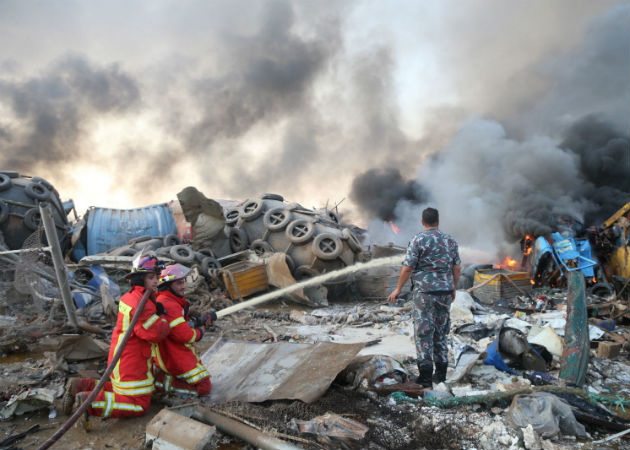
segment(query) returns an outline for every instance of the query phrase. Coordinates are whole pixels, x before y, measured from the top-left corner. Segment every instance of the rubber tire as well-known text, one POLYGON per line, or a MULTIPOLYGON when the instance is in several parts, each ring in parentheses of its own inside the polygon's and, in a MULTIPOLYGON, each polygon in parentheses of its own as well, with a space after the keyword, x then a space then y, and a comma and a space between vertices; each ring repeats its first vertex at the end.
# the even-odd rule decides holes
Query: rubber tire
POLYGON ((342 231, 342 238, 345 239, 349 247, 353 252, 358 253, 362 252, 363 250, 360 243, 352 231, 345 227, 342 231))
POLYGON ((215 258, 216 258, 216 256, 214 252, 211 248, 207 247, 199 250, 198 253, 199 253, 205 256, 209 256, 215 258))
POLYGON ((129 245, 133 245, 139 243, 147 241, 153 238, 149 235, 144 235, 142 236, 135 237, 129 240, 128 243, 129 245))
POLYGON ((24 189, 25 193, 30 197, 36 200, 44 201, 50 198, 51 193, 49 189, 45 186, 41 184, 34 182, 29 182, 24 189))
POLYGON ((167 234, 163 239, 163 245, 166 246, 170 246, 181 245, 181 241, 177 235, 175 234, 167 234))
POLYGON ((261 239, 256 239, 251 243, 250 248, 252 250, 259 256, 261 256, 267 253, 272 253, 275 251, 273 247, 267 242, 261 239))
POLYGON ((52 184, 46 180, 40 177, 36 176, 34 176, 33 178, 32 176, 32 181, 37 183, 41 184, 47 188, 52 192, 54 191, 54 188, 52 184))
POLYGON ((614 289, 610 284, 602 282, 599 282, 589 288, 588 291, 589 294, 595 296, 595 297, 604 298, 608 297, 614 293, 614 289), (599 294, 595 293, 599 290, 602 290, 605 289, 608 291, 608 295, 603 296, 599 294))
POLYGON ((5 202, 1 200, 0 201, 0 225, 7 221, 7 220, 9 216, 9 205, 5 202))
POLYGON ((320 275, 317 271, 309 266, 305 265, 303 265, 296 268, 294 273, 294 277, 296 281, 300 281, 320 275))
POLYGON ((173 246, 168 246, 170 247, 163 247, 156 250, 156 255, 159 256, 166 257, 170 257, 170 251, 172 247, 173 246))
POLYGON ((263 201, 259 199, 254 200, 248 200, 242 207, 242 216, 244 220, 248 221, 252 221, 258 218, 262 214, 263 210, 263 201))
POLYGON ((27 210, 24 216, 24 223, 27 228, 32 231, 36 231, 41 223, 41 216, 39 210, 36 208, 32 208, 27 210))
POLYGON ((236 224, 241 215, 241 214, 240 210, 236 208, 232 208, 232 209, 227 210, 225 214, 225 220, 227 225, 232 226, 236 224))
POLYGON ((330 233, 321 233, 315 237, 312 247, 313 254, 322 260, 333 260, 340 256, 343 250, 343 244, 340 238, 334 234, 330 233), (321 248, 323 244, 325 247, 321 248))
POLYGON ((261 196, 260 198, 264 200, 269 200, 284 201, 284 197, 282 195, 270 193, 266 193, 262 195, 261 196))
POLYGON ((205 276, 211 277, 210 271, 208 270, 213 269, 220 269, 221 265, 219 261, 213 257, 207 257, 204 258, 201 262, 201 268, 200 266, 201 273, 205 276))
POLYGON ((265 214, 263 218, 263 224, 268 230, 273 231, 280 231, 284 229, 291 221, 292 217, 291 212, 287 209, 283 207, 279 207, 268 210, 265 214), (284 218, 278 221, 275 220, 279 218, 280 213, 284 213, 284 218))
POLYGON ((304 219, 298 219, 291 222, 287 227, 285 231, 286 236, 288 240, 294 244, 303 244, 307 242, 312 238, 315 233, 314 223, 308 220, 304 219), (306 231, 301 235, 296 236, 294 233, 295 228, 299 226, 306 226, 306 231))
POLYGON ((0 191, 3 191, 9 189, 12 185, 11 177, 5 173, 0 173, 0 191))
POLYGON ((21 175, 17 172, 13 171, 0 171, 1 174, 5 174, 6 175, 10 178, 12 179, 15 178, 19 178, 20 176, 21 175))
POLYGON ((117 256, 136 256, 134 255, 138 252, 134 249, 132 248, 126 248, 116 255, 117 256))
POLYGON ((285 261, 288 267, 290 272, 293 274, 296 268, 295 263, 292 257, 289 255, 285 253, 285 261))
POLYGON ((195 257, 193 250, 187 245, 176 245, 171 247, 169 254, 174 261, 181 264, 190 264, 194 261, 195 257))
POLYGON ((237 228, 232 228, 230 232, 229 243, 230 241, 230 247, 232 252, 236 253, 248 249, 248 239, 247 235, 243 229, 237 228))

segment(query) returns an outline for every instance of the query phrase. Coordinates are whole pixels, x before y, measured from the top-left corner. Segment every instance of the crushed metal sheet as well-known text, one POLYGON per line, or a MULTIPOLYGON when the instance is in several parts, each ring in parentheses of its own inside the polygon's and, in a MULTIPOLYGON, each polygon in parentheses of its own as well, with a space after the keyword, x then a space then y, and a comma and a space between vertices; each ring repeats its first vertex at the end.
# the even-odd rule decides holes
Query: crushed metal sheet
POLYGON ((211 394, 211 401, 218 403, 229 401, 261 402, 266 400, 297 399, 309 403, 323 395, 337 375, 352 361, 365 344, 340 344, 324 342, 313 344, 281 343, 262 343, 227 340, 222 338, 202 355, 202 364, 211 372, 213 388, 211 394))

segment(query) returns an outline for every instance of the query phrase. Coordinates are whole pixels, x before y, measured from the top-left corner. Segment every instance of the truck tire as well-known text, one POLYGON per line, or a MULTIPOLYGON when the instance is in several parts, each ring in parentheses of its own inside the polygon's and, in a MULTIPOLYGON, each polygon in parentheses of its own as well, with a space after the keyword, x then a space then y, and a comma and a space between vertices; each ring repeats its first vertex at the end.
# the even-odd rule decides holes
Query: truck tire
POLYGON ((315 237, 312 247, 313 254, 322 260, 333 260, 340 256, 343 250, 343 245, 340 238, 334 234, 330 233, 321 233, 315 237))
POLYGON ((25 213, 24 218, 24 223, 27 228, 32 231, 36 231, 41 223, 41 216, 39 210, 36 208, 31 208, 25 213))
POLYGON ((237 228, 232 228, 230 231, 230 235, 229 239, 231 251, 235 253, 246 250, 248 247, 248 239, 247 235, 243 229, 237 228))
POLYGON ((242 212, 243 210, 242 216, 244 220, 248 221, 252 221, 258 218, 262 214, 263 210, 263 201, 259 199, 250 200, 245 203, 242 207, 242 212))
POLYGON ((163 245, 166 246, 172 246, 181 245, 181 241, 177 235, 175 234, 167 234, 163 239, 163 245))
POLYGON ((12 184, 11 177, 5 173, 0 173, 0 191, 3 191, 10 188, 12 184))
POLYGON ((51 193, 50 190, 43 185, 35 182, 29 182, 24 189, 26 194, 33 199, 41 201, 45 201, 49 198, 51 193))
POLYGON ((360 243, 354 234, 350 229, 346 228, 345 227, 342 231, 342 238, 345 239, 348 244, 348 245, 353 252, 358 253, 362 251, 362 248, 360 243))
POLYGON ((284 201, 284 197, 282 195, 270 193, 264 193, 266 194, 261 195, 261 199, 266 200, 273 200, 280 201, 280 202, 284 201))
POLYGON ((294 244, 303 244, 309 241, 313 236, 315 232, 315 228, 313 222, 305 219, 298 219, 291 222, 287 227, 285 231, 286 236, 288 240, 294 244))
POLYGON ((225 216, 226 224, 230 226, 232 226, 236 224, 241 215, 241 211, 237 208, 233 208, 226 211, 225 216))
POLYGON ((283 207, 279 207, 268 210, 265 214, 263 218, 263 223, 266 228, 271 231, 279 231, 284 229, 288 224, 291 220, 292 216, 290 211, 283 207))
POLYGON ((261 239, 256 239, 251 243, 250 248, 252 250, 258 255, 261 256, 268 253, 273 253, 274 251, 273 247, 267 242, 261 239))
POLYGON ((309 266, 305 265, 296 268, 294 273, 294 277, 297 281, 301 281, 310 278, 312 278, 319 275, 319 273, 314 269, 309 266))
POLYGON ((213 269, 220 269, 221 265, 219 261, 213 257, 207 257, 204 258, 201 262, 201 271, 204 276, 211 277, 212 275, 210 271, 213 269))
POLYGON ((189 246, 185 245, 175 245, 170 249, 169 254, 173 260, 181 264, 189 264, 193 262, 195 258, 194 252, 189 246))

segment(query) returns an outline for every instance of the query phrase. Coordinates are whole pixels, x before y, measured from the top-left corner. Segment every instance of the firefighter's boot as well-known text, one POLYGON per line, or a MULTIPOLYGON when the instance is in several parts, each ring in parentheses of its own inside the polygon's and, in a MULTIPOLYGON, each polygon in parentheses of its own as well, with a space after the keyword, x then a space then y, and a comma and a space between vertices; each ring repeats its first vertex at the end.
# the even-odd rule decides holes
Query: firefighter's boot
POLYGON ((78 393, 92 391, 96 384, 96 380, 89 378, 73 378, 68 381, 63 399, 63 410, 66 415, 70 415, 72 413, 74 405, 76 404, 75 399, 78 393))

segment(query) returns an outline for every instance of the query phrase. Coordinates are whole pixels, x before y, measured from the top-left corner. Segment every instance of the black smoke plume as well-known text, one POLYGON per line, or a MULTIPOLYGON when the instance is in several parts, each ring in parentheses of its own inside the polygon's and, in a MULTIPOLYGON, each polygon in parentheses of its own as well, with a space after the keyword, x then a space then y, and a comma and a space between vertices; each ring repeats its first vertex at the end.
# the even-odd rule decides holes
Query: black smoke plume
POLYGON ((351 200, 365 213, 372 217, 377 217, 384 220, 395 220, 395 209, 398 202, 405 199, 415 204, 421 204, 427 200, 427 193, 421 185, 413 180, 405 180, 398 169, 390 168, 383 169, 371 169, 357 176, 353 181, 350 196, 351 200))

